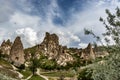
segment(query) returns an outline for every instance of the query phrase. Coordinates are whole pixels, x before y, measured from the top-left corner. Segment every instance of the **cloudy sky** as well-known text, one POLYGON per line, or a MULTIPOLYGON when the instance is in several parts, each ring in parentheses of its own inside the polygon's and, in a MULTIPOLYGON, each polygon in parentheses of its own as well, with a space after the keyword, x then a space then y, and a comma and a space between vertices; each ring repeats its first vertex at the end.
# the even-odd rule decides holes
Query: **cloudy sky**
POLYGON ((21 36, 22 41, 24 45, 24 47, 29 47, 42 42, 43 39, 45 35, 45 32, 55 33, 59 36, 60 42, 60 44, 69 46, 70 47, 86 47, 86 43, 87 44, 96 40, 91 36, 85 36, 84 33, 84 28, 92 29, 97 35, 101 35, 101 33, 105 31, 104 27, 100 21, 99 23, 99 18, 100 16, 104 18, 106 17, 105 10, 105 9, 109 9, 112 12, 114 12, 115 8, 120 6, 120 4, 119 0, 0 0, 0 44, 5 38, 5 40, 9 38, 12 42, 14 40, 17 35, 21 36))

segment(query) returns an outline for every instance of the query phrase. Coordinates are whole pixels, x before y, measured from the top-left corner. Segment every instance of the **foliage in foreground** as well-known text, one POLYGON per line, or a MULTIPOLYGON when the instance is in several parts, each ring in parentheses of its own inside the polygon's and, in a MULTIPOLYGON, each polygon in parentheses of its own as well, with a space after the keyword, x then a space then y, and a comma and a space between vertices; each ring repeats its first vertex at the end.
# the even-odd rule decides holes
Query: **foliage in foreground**
POLYGON ((117 53, 112 53, 112 55, 106 60, 102 62, 104 63, 96 65, 95 66, 94 68, 93 66, 93 71, 92 76, 94 79, 95 80, 119 80, 120 78, 120 52, 115 52, 117 53))
MULTIPOLYGON (((116 8, 116 12, 117 13, 113 14, 108 10, 106 10, 106 12, 108 16, 106 19, 107 20, 105 20, 101 18, 100 19, 101 23, 102 21, 103 23, 104 24, 106 29, 106 33, 103 34, 105 40, 107 44, 107 48, 106 49, 109 53, 110 55, 106 58, 101 61, 103 62, 96 65, 93 67, 92 68, 93 72, 92 70, 92 78, 95 80, 120 80, 120 9, 118 8, 116 8), (109 45, 111 40, 112 42, 113 40, 114 45, 112 47, 109 45)), ((85 29, 86 33, 85 31, 86 34, 90 34, 92 35, 100 41, 100 38, 93 33, 92 31, 86 30, 85 29)))
POLYGON ((92 76, 92 75, 91 71, 87 69, 83 69, 79 74, 78 76, 78 80, 93 80, 91 76, 92 76))

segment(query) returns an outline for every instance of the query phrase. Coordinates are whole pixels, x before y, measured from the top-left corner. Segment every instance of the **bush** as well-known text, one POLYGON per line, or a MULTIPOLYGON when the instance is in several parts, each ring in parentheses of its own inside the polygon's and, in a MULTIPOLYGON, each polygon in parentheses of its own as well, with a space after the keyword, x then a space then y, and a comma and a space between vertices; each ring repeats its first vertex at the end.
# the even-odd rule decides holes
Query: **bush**
MULTIPOLYGON (((100 18, 100 21, 103 22, 104 25, 106 29, 106 31, 107 32, 103 33, 104 39, 106 41, 107 45, 106 47, 108 48, 104 49, 108 51, 110 55, 104 59, 104 57, 102 61, 104 63, 98 64, 97 64, 93 67, 91 68, 93 69, 92 78, 95 80, 120 80, 120 9, 118 8, 116 8, 116 11, 113 15, 107 8, 106 10, 107 18, 105 20, 102 18, 100 18), (115 44, 111 46, 110 44, 109 46, 110 42, 111 41, 115 44), (112 39, 109 39, 110 38, 112 39)), ((86 35, 87 34, 90 34, 94 36, 96 38, 98 39, 96 40, 102 40, 91 31, 85 30, 86 35)))
POLYGON ((93 71, 92 76, 94 79, 95 80, 119 80, 120 78, 120 52, 116 52, 118 53, 111 53, 113 54, 109 56, 107 60, 104 60, 102 64, 98 64, 93 67, 93 71))
POLYGON ((19 68, 21 70, 25 69, 25 64, 21 64, 19 68))
POLYGON ((78 76, 78 80, 93 80, 92 77, 92 70, 85 69, 81 71, 78 76))
POLYGON ((53 70, 56 69, 57 63, 55 62, 57 61, 44 59, 40 61, 40 67, 43 69, 49 70, 53 70))

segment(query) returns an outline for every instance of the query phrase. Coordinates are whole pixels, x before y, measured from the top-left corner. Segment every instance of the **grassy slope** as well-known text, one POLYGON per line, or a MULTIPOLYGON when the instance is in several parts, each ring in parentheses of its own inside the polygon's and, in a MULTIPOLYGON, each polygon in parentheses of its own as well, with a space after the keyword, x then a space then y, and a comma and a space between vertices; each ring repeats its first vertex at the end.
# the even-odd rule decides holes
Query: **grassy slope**
POLYGON ((2 59, 0 59, 0 66, 2 66, 7 69, 13 69, 10 63, 2 59))
POLYGON ((41 77, 37 75, 32 76, 29 80, 46 80, 41 77))
POLYGON ((41 74, 46 76, 53 77, 59 77, 63 75, 65 77, 73 77, 74 75, 75 74, 71 71, 59 71, 57 72, 53 72, 45 73, 41 74))
POLYGON ((19 72, 24 76, 23 79, 25 79, 31 75, 33 73, 31 71, 27 70, 19 72))
MULTIPOLYGON (((12 67, 10 63, 2 59, 0 59, 0 74, 5 76, 6 78, 9 77, 14 78, 18 78, 18 74, 14 72, 12 67)), ((2 79, 3 80, 5 80, 1 78, 3 77, 0 77, 0 80, 2 79)))

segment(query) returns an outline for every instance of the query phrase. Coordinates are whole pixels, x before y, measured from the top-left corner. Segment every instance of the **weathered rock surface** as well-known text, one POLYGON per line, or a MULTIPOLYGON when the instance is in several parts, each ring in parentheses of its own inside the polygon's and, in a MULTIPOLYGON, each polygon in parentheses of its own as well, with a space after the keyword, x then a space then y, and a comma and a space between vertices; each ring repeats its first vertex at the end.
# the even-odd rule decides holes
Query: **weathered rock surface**
POLYGON ((15 66, 19 67, 22 63, 23 65, 25 61, 24 56, 23 44, 22 43, 20 37, 16 37, 16 38, 11 48, 10 55, 10 62, 12 62, 15 66))
POLYGON ((99 51, 95 52, 96 57, 101 57, 102 58, 109 55, 110 54, 106 51, 99 51))
MULTIPOLYGON (((71 48, 67 48, 67 46, 63 46, 59 44, 59 37, 55 34, 51 34, 47 32, 46 31, 45 37, 42 43, 31 48, 28 48, 33 51, 36 55, 36 59, 37 57, 38 59, 41 54, 46 56, 49 60, 53 59, 56 60, 57 64, 64 66, 68 63, 66 62, 70 63, 68 62, 74 62, 74 60, 77 60, 73 58, 76 57, 71 55, 77 54, 77 57, 78 55, 80 59, 81 58, 85 60, 91 60, 96 58, 97 56, 96 57, 96 52, 95 52, 93 47, 92 49, 92 45, 89 43, 87 47, 85 49, 71 48)), ((26 55, 26 60, 30 60, 31 55, 29 54, 31 54, 29 50, 28 51, 26 55)), ((102 52, 101 55, 103 54, 102 52)))
POLYGON ((11 48, 12 44, 12 41, 11 43, 9 39, 6 41, 4 40, 1 45, 0 48, 0 50, 3 52, 1 54, 9 55, 10 53, 11 48))
POLYGON ((81 56, 81 58, 88 60, 89 59, 95 59, 95 52, 94 54, 93 49, 91 43, 89 43, 87 47, 88 48, 82 49, 81 56))
POLYGON ((40 51, 46 55, 44 56, 49 56, 49 59, 52 59, 57 57, 59 53, 59 40, 58 42, 59 39, 57 35, 55 34, 49 34, 47 31, 44 39, 42 43, 40 44, 39 49, 40 50, 42 50, 40 51))
POLYGON ((61 65, 65 66, 67 62, 73 61, 73 60, 72 56, 68 53, 67 52, 67 48, 68 47, 59 45, 59 39, 57 35, 55 34, 51 34, 47 32, 46 33, 45 37, 43 41, 39 46, 38 44, 37 51, 42 54, 43 54, 48 57, 49 60, 54 59, 55 59, 58 64, 61 65))

